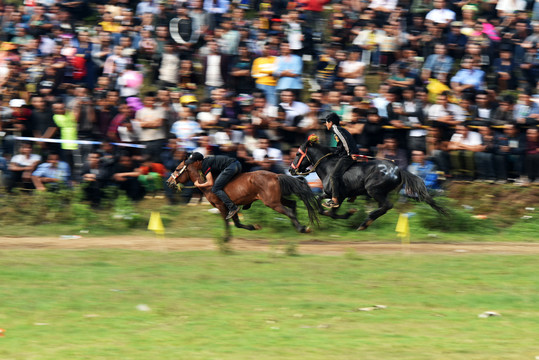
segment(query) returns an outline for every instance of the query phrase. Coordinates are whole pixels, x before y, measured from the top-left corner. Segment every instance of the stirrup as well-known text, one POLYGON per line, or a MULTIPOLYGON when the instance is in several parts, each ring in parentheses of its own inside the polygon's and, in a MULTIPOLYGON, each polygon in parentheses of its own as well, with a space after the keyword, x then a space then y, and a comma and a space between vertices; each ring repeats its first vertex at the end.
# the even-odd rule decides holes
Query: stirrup
POLYGON ((330 200, 324 203, 322 203, 322 207, 323 206, 327 208, 337 208, 341 206, 339 204, 334 202, 333 200, 330 200))
POLYGON ((235 209, 231 210, 230 209, 225 219, 228 220, 234 217, 240 210, 239 206, 238 208, 237 206, 235 209))

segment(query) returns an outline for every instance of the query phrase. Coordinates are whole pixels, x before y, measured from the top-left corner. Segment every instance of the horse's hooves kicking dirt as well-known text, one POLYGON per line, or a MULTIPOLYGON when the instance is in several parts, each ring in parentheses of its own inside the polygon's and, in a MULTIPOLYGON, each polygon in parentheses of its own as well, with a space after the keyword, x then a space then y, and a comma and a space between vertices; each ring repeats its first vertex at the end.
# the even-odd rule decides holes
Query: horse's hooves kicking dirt
POLYGON ((311 233, 311 231, 312 231, 310 227, 306 227, 300 232, 305 233, 311 233))

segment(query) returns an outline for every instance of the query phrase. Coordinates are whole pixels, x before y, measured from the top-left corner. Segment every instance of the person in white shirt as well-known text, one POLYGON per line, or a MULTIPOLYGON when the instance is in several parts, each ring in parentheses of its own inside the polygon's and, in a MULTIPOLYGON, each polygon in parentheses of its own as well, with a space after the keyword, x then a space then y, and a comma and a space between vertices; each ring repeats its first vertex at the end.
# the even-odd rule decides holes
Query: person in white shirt
POLYGON ((163 87, 174 87, 177 85, 180 66, 180 58, 176 55, 175 50, 175 45, 171 43, 166 43, 164 46, 164 53, 162 54, 161 63, 159 69, 159 79, 163 87))
POLYGON ((144 0, 141 1, 141 2, 137 4, 136 11, 136 15, 142 15, 146 13, 158 14, 158 10, 157 6, 152 3, 152 1, 144 0))
POLYGON ((466 180, 473 180, 475 173, 475 168, 474 153, 483 151, 484 149, 482 138, 479 133, 470 130, 463 124, 457 124, 455 134, 453 134, 448 145, 448 150, 450 155, 452 171, 454 175, 466 180))
POLYGON ((446 8, 446 4, 445 0, 434 0, 434 9, 427 13, 425 19, 434 23, 434 24, 444 28, 448 27, 452 21, 456 20, 456 15, 453 11, 446 8))
POLYGON ((431 106, 428 111, 428 119, 432 126, 440 129, 443 142, 450 139, 452 134, 452 128, 466 119, 461 107, 448 101, 449 92, 445 91, 437 96, 436 104, 431 106))
POLYGON ((216 115, 211 112, 212 106, 211 99, 204 99, 200 104, 196 118, 197 122, 199 123, 201 128, 206 131, 211 132, 214 126, 218 124, 218 119, 216 115))
POLYGON ((287 29, 286 27, 287 38, 290 45, 290 49, 294 51, 300 51, 303 47, 303 37, 301 25, 299 21, 299 14, 297 10, 290 10, 288 14, 284 16, 286 21, 287 29))
POLYGON ((32 154, 32 145, 29 143, 22 143, 20 147, 20 153, 12 157, 8 169, 10 172, 10 177, 7 184, 9 193, 17 183, 22 182, 24 186, 32 184, 31 175, 41 160, 41 156, 36 154, 32 154))
POLYGON ((360 59, 360 52, 359 48, 353 48, 349 53, 348 59, 344 61, 339 65, 338 76, 344 78, 344 82, 347 86, 352 87, 364 84, 364 74, 365 64, 360 59))
POLYGON ((155 107, 155 102, 156 92, 148 92, 143 101, 144 107, 136 112, 134 121, 141 127, 140 136, 140 142, 146 146, 145 153, 150 155, 154 161, 159 161, 161 152, 167 136, 164 128, 165 120, 165 115, 163 109, 155 107))
POLYGON ((171 127, 170 131, 179 141, 180 146, 187 149, 187 150, 191 151, 197 147, 197 136, 201 134, 202 130, 199 124, 195 119, 193 112, 189 108, 185 108, 182 116, 171 127))
POLYGON ((383 118, 387 118, 388 117, 387 110, 387 105, 389 104, 389 100, 387 98, 388 93, 389 89, 389 85, 386 83, 381 83, 379 87, 378 93, 377 95, 372 101, 373 106, 378 110, 378 115, 383 118))
POLYGON ((498 16, 503 17, 509 15, 507 14, 512 14, 519 11, 524 11, 526 8, 526 1, 524 0, 498 0, 497 2, 496 9, 498 13, 498 16))
POLYGON ((252 156, 255 163, 253 170, 267 169, 273 172, 282 173, 283 171, 282 161, 283 157, 281 150, 271 147, 270 146, 270 140, 266 138, 260 138, 259 140, 258 147, 253 151, 252 156), (269 160, 271 164, 267 164, 269 160))
POLYGON ((225 56, 220 53, 219 48, 217 42, 212 40, 208 42, 208 47, 209 53, 203 62, 204 70, 204 74, 207 96, 211 96, 211 92, 215 89, 220 87, 224 85, 227 73, 223 70, 227 68, 225 56))
POLYGON ((285 125, 292 126, 295 118, 298 116, 304 115, 309 112, 309 107, 304 103, 299 101, 295 101, 295 96, 293 91, 289 90, 283 90, 281 93, 281 99, 282 101, 279 105, 285 110, 286 114, 285 121, 285 125))

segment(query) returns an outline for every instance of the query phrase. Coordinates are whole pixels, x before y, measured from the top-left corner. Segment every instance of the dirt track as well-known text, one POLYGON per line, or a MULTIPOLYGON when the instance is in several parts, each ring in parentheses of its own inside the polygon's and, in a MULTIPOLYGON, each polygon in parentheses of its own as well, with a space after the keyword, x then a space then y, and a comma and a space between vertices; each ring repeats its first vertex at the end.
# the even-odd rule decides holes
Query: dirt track
MULTIPOLYGON (((213 239, 195 238, 169 238, 161 239, 151 236, 136 237, 128 236, 75 238, 47 237, 0 237, 0 249, 119 249, 169 251, 183 251, 216 250, 216 246, 213 239)), ((469 253, 486 254, 539 254, 539 243, 489 243, 445 244, 412 244, 407 248, 395 243, 384 243, 330 242, 302 242, 298 247, 299 254, 341 255, 347 251, 354 250, 359 253, 382 254, 406 252, 415 253, 451 254, 469 253)), ((271 241, 234 239, 229 245, 234 251, 269 251, 273 248, 271 241)))

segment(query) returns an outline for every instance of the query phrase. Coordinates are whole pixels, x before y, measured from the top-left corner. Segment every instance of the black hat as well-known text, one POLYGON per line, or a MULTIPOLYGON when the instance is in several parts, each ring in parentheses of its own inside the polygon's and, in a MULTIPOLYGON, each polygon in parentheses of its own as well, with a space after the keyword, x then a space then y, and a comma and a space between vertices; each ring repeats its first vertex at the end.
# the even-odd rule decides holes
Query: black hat
POLYGON ((333 112, 329 112, 325 114, 323 118, 325 122, 330 122, 336 125, 339 125, 340 121, 340 117, 335 113, 333 112))
POLYGON ((204 155, 198 152, 193 152, 190 157, 186 160, 185 165, 189 165, 197 161, 200 161, 204 159, 204 155))

